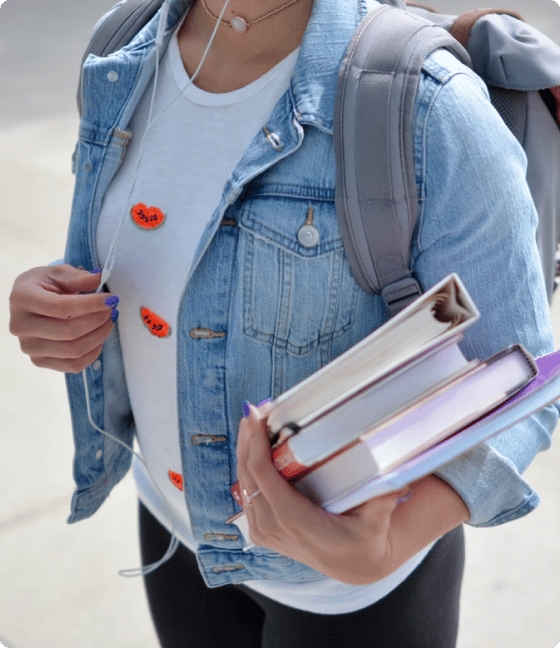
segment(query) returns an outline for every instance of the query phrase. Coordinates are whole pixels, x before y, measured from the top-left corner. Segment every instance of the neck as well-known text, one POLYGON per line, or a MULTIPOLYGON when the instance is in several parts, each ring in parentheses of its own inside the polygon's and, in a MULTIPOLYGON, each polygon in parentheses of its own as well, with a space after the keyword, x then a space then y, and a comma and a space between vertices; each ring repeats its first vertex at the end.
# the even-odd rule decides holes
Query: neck
MULTIPOLYGON (((220 23, 211 50, 219 58, 248 62, 268 57, 281 59, 299 46, 307 25, 311 12, 313 0, 298 0, 297 2, 255 24, 250 24, 244 33, 237 32, 226 24, 220 23)), ((195 0, 181 31, 180 40, 206 46, 216 23, 215 19, 203 7, 201 0, 195 0)), ((282 6, 288 0, 230 0, 223 17, 228 24, 234 16, 239 16, 249 23, 282 6)), ((221 13, 224 0, 205 0, 208 10, 217 17, 221 13)))

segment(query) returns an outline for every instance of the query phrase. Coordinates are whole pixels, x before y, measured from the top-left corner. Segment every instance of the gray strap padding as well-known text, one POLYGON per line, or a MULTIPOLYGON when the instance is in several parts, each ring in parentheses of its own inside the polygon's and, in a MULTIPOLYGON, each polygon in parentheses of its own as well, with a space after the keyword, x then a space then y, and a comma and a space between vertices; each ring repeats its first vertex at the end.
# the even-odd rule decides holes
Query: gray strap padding
POLYGON ((78 86, 77 101, 79 114, 82 115, 81 88, 82 75, 81 71, 84 61, 90 53, 99 56, 105 56, 119 49, 130 41, 138 32, 155 14, 162 4, 164 0, 125 0, 96 25, 92 37, 84 54, 80 68, 80 77, 78 86))
POLYGON ((447 31, 421 17, 387 6, 380 6, 364 18, 349 45, 339 73, 335 108, 334 141, 337 160, 337 179, 336 202, 343 241, 355 278, 364 290, 383 294, 391 313, 397 312, 421 292, 409 269, 411 243, 417 215, 417 196, 412 141, 412 125, 415 99, 424 59, 430 52, 443 47, 449 49, 465 63, 470 66, 470 56, 447 31))

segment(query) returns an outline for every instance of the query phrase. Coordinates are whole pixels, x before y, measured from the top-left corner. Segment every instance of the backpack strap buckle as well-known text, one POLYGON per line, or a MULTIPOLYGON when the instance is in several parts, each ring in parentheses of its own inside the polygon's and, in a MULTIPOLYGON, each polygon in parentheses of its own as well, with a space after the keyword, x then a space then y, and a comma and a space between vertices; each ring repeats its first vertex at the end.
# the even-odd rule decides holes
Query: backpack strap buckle
POLYGON ((394 316, 423 293, 416 279, 410 276, 391 283, 387 285, 382 289, 381 294, 392 316, 394 316))

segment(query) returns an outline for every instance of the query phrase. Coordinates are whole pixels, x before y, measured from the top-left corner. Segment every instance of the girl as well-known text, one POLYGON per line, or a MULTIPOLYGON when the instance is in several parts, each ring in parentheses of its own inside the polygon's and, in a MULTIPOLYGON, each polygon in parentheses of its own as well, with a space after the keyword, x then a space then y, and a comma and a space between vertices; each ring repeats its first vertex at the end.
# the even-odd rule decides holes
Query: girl
MULTIPOLYGON (((266 406, 241 405, 277 396, 363 338, 389 318, 381 297, 364 293, 353 278, 342 245, 334 203, 335 171, 332 129, 336 75, 345 47, 368 6, 357 0, 229 0, 171 0, 125 47, 107 58, 90 57, 83 66, 81 131, 74 159, 76 184, 64 265, 33 269, 17 278, 11 297, 11 330, 36 365, 66 372, 76 450, 74 468, 76 487, 69 523, 91 516, 131 466, 129 447, 136 435, 145 463, 133 462, 140 502, 140 538, 144 565, 160 560, 175 529, 181 544, 173 556, 144 577, 159 642, 165 647, 243 645, 267 648, 369 646, 450 648, 456 641, 463 554, 462 523, 488 527, 517 518, 535 508, 538 497, 520 475, 538 451, 548 446, 557 411, 551 407, 411 486, 411 497, 400 492, 374 499, 343 515, 329 515, 295 492, 271 466, 265 424, 266 406), (252 534, 247 538, 225 520, 238 511, 229 487, 239 478, 252 534), (313 227, 311 238, 297 237, 303 226, 313 227), (158 25, 165 27, 159 47, 158 25)), ((483 315, 469 330, 462 345, 466 356, 486 357, 513 342, 522 342, 535 357, 552 349, 552 334, 535 238, 536 215, 526 183, 523 152, 491 108, 483 82, 448 53, 439 50, 427 60, 418 94, 413 132, 420 215, 412 247, 412 268, 424 290, 454 270, 459 274, 483 315)))

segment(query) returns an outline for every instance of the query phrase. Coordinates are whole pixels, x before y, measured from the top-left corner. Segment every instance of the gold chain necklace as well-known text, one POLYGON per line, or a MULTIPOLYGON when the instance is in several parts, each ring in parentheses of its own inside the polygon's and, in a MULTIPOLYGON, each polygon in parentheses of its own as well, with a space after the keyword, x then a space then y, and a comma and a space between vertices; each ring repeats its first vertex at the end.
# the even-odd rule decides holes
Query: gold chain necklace
MULTIPOLYGON (((239 33, 244 33, 248 28, 248 27, 260 22, 278 13, 299 1, 300 0, 290 0, 278 8, 269 12, 266 14, 252 21, 248 21, 239 16, 234 16, 229 22, 223 19, 219 21, 239 33)), ((212 13, 206 4, 205 0, 201 0, 202 5, 208 15, 217 20, 219 17, 212 13)))

